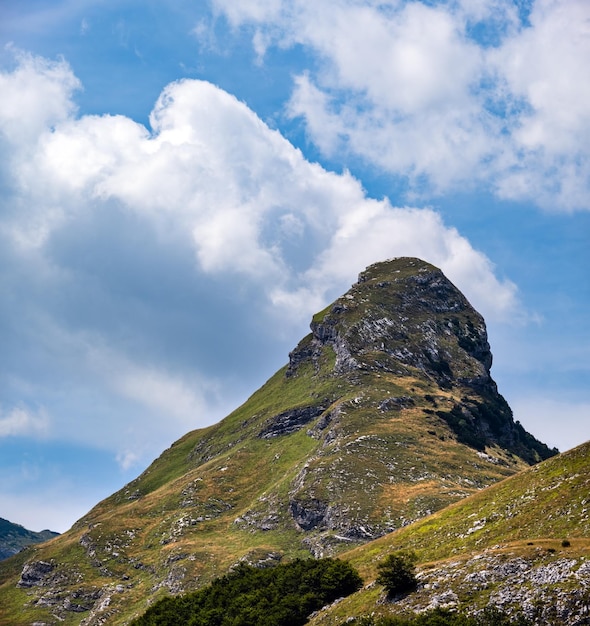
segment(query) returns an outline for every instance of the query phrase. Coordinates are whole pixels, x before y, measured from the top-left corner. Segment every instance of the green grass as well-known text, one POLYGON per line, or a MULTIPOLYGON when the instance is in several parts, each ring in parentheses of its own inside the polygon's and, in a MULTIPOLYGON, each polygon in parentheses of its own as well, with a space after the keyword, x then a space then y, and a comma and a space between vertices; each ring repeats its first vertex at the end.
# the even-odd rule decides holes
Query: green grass
MULTIPOLYGON (((453 563, 459 572, 477 571, 476 555, 497 556, 504 559, 525 558, 532 562, 549 563, 561 558, 585 559, 590 551, 590 497, 590 442, 564 454, 554 457, 473 495, 393 533, 341 555, 357 568, 368 584, 377 577, 377 564, 387 555, 401 549, 415 550, 419 558, 419 568, 426 572, 453 563), (571 545, 561 545, 565 538, 571 545)), ((386 615, 396 607, 384 607, 378 603, 383 590, 370 585, 333 608, 322 612, 311 624, 316 625, 340 624, 345 617, 376 613, 386 615)), ((463 597, 463 602, 485 606, 493 587, 475 594, 471 591, 463 597)), ((577 585, 574 578, 570 584, 577 585)))

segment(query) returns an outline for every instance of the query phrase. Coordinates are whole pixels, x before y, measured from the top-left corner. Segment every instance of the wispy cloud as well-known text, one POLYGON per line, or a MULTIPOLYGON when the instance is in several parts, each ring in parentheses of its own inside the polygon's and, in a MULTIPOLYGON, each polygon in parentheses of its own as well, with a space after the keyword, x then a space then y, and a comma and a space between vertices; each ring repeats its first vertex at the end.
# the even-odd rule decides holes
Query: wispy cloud
POLYGON ((34 411, 28 408, 22 407, 15 407, 8 410, 0 410, 0 438, 13 436, 28 437, 41 437, 45 436, 49 433, 50 421, 49 417, 44 409, 34 411))

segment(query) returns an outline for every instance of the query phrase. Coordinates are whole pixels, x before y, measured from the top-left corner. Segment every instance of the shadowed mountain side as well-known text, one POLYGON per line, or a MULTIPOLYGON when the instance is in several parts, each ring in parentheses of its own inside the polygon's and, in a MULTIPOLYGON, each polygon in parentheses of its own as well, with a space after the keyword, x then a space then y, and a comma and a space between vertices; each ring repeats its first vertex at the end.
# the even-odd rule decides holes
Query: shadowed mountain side
POLYGON ((483 319, 438 269, 418 259, 402 258, 370 266, 349 291, 312 320, 312 331, 290 355, 290 362, 229 416, 216 425, 187 434, 157 459, 142 475, 89 512, 70 531, 49 545, 13 558, 0 571, 0 623, 29 624, 34 621, 50 623, 51 614, 72 624, 123 624, 161 595, 199 588, 241 560, 263 566, 296 557, 335 555, 406 525, 554 454, 513 421, 511 411, 490 376, 491 356, 483 319))
POLYGON ((32 544, 46 541, 60 535, 58 533, 48 530, 37 532, 29 530, 18 524, 13 523, 0 517, 0 560, 5 559, 19 552, 25 547, 32 544))

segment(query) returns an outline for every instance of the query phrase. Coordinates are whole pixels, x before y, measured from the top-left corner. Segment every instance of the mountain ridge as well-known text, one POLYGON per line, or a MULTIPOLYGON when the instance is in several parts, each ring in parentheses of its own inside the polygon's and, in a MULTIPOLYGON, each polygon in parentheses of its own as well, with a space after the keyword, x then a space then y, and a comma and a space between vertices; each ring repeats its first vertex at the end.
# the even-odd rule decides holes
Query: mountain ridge
POLYGON ((38 532, 27 529, 23 526, 0 517, 0 560, 3 560, 18 553, 27 546, 36 543, 41 543, 49 540, 59 535, 59 533, 46 529, 38 532))
POLYGON ((291 353, 288 362, 244 403, 217 424, 186 434, 154 461, 139 477, 96 506, 59 539, 0 568, 0 604, 14 608, 0 611, 0 624, 29 624, 33 621, 62 620, 72 624, 123 624, 160 596, 201 587, 241 560, 258 565, 304 556, 333 556, 404 526, 555 453, 516 424, 490 373, 492 359, 483 319, 439 269, 418 259, 400 258, 370 266, 348 292, 313 318, 310 332, 291 353))

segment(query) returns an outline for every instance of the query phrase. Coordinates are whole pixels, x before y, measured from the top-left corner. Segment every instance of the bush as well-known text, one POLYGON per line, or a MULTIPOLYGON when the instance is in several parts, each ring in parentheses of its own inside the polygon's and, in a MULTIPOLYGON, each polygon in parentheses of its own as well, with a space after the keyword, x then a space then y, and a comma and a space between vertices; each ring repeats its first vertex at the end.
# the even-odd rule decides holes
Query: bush
POLYGON ((350 594, 359 589, 362 584, 361 578, 349 563, 335 559, 299 560, 267 569, 259 569, 241 563, 233 572, 215 580, 211 585, 196 592, 173 598, 165 598, 155 604, 141 617, 132 622, 133 626, 295 626, 304 625, 312 612, 337 599, 350 594))
POLYGON ((383 585, 390 596, 411 592, 417 588, 417 581, 414 571, 417 560, 416 554, 411 551, 399 551, 389 555, 377 566, 378 572, 377 583, 383 585))

